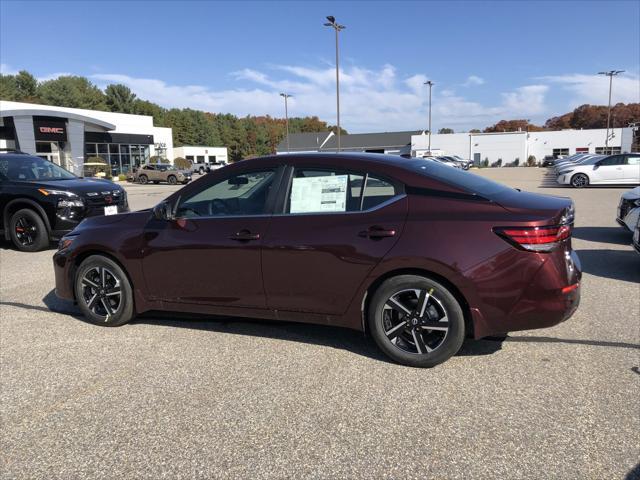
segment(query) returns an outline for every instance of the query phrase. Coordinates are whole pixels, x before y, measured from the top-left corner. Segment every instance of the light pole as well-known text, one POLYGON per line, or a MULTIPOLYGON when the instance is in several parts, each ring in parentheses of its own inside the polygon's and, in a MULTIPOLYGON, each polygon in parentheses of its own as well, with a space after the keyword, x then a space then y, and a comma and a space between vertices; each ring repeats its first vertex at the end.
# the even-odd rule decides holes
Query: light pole
POLYGON ((429 86, 429 101, 428 124, 429 135, 428 140, 428 147, 429 155, 431 155, 431 131, 432 127, 431 123, 432 113, 432 88, 434 84, 431 80, 426 81, 428 82, 424 82, 424 84, 429 86))
POLYGON ((290 98, 293 96, 285 93, 280 93, 280 96, 284 97, 285 109, 286 133, 287 152, 288 154, 290 150, 289 135, 289 130, 288 109, 288 98, 290 98))
POLYGON ((608 143, 609 143, 609 131, 610 127, 611 107, 612 85, 612 81, 613 77, 619 74, 625 72, 621 70, 612 70, 610 71, 602 72, 598 72, 599 75, 604 75, 609 77, 609 90, 608 105, 607 128, 606 136, 605 147, 606 154, 610 154, 608 143))
POLYGON ((337 116, 337 151, 339 152, 341 147, 340 126, 340 111, 339 88, 339 32, 347 27, 336 23, 334 16, 327 16, 328 23, 325 23, 324 26, 332 27, 335 31, 336 62, 336 94, 337 116))

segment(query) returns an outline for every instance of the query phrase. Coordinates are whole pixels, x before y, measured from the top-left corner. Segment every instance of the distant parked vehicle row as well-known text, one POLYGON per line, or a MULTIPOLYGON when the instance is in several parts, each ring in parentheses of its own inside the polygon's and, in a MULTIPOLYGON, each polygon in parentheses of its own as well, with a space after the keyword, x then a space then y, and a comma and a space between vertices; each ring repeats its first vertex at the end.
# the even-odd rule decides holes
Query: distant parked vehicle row
POLYGON ((621 197, 617 210, 616 221, 625 229, 633 233, 632 242, 634 248, 640 255, 640 186, 633 189, 625 192, 624 192, 621 197))
POLYGON ((431 160, 448 166, 465 170, 468 170, 473 163, 469 160, 465 160, 458 156, 452 155, 454 156, 449 155, 447 156, 431 156, 417 157, 419 158, 423 158, 431 160))
POLYGON ((620 185, 640 185, 640 153, 627 153, 606 156, 596 155, 583 156, 579 158, 558 163, 554 168, 557 176, 557 183, 564 185, 570 185, 575 188, 582 188, 591 185, 601 185, 605 184, 620 185))

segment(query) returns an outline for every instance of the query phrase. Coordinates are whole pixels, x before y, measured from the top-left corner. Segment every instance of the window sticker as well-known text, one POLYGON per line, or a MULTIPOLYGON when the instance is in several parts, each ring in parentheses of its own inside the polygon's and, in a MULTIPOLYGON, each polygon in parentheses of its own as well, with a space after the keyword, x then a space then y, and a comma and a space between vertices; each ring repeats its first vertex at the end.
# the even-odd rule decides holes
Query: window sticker
POLYGON ((348 175, 336 175, 334 176, 321 176, 305 178, 294 178, 292 186, 290 208, 290 213, 327 212, 346 212, 346 197, 347 191, 348 175))

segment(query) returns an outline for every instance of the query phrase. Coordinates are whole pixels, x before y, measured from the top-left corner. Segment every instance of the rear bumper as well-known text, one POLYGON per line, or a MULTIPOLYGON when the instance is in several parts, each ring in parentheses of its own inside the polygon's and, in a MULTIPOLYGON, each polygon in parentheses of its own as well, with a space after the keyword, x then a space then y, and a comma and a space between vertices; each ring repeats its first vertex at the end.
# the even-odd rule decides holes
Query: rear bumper
POLYGON ((474 337, 477 338, 514 331, 548 328, 565 321, 573 315, 579 306, 581 294, 581 266, 577 254, 570 249, 565 257, 565 252, 556 252, 557 257, 546 260, 506 313, 501 315, 493 308, 491 317, 486 313, 489 309, 477 308, 471 308, 471 313, 474 326, 474 337))

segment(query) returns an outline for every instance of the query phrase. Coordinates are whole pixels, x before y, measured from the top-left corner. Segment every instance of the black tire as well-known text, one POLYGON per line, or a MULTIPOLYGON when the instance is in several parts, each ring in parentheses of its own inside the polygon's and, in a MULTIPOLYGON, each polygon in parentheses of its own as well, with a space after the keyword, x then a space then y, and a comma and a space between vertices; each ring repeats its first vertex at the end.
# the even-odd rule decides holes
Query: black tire
POLYGON ((588 186, 589 184, 589 177, 585 174, 581 173, 580 173, 573 175, 571 178, 571 183, 572 187, 577 188, 583 188, 588 186))
POLYGON ((140 175, 138 178, 139 183, 143 184, 147 184, 148 182, 148 177, 145 175, 140 175))
POLYGON ((12 242, 18 250, 28 252, 34 252, 42 250, 49 246, 49 232, 43 220, 38 213, 31 209, 26 208, 17 211, 11 217, 9 223, 9 231, 12 242))
POLYGON ((132 320, 135 315, 132 287, 126 274, 118 264, 109 258, 101 255, 93 255, 84 260, 78 269, 74 281, 74 287, 75 297, 79 307, 88 321, 94 324, 104 326, 120 326, 132 320))
POLYGON ((368 309, 368 327, 375 342, 384 353, 398 363, 414 367, 432 367, 444 362, 457 353, 462 346, 465 336, 465 324, 463 311, 455 296, 443 285, 427 277, 411 275, 402 275, 388 279, 382 283, 373 296, 368 309), (426 299, 421 316, 420 311, 422 298, 426 299))
POLYGON ((177 177, 174 175, 169 175, 167 178, 168 183, 172 185, 176 185, 177 183, 177 177))
POLYGON ((199 170, 199 174, 202 175, 205 173, 205 169, 202 167, 200 167, 199 170))

